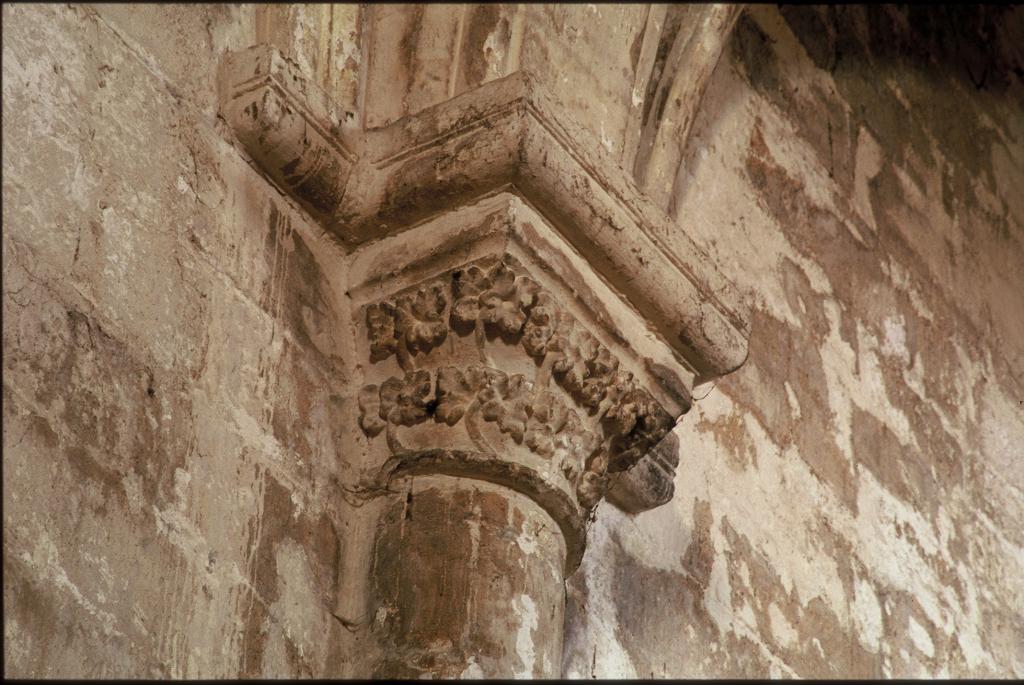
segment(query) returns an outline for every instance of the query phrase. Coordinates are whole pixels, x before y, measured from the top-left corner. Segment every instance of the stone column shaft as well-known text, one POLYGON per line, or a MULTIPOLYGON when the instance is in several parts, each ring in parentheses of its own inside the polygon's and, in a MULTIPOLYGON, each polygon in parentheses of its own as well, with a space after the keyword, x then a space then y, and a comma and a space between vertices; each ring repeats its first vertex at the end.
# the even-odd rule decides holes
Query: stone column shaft
POLYGON ((529 498, 510 489, 477 480, 446 476, 407 476, 394 483, 400 494, 391 500, 380 522, 373 552, 371 604, 378 607, 373 627, 384 645, 384 656, 373 675, 377 677, 417 678, 427 673, 435 677, 555 678, 560 675, 564 591, 562 584, 566 545, 552 517, 529 498))

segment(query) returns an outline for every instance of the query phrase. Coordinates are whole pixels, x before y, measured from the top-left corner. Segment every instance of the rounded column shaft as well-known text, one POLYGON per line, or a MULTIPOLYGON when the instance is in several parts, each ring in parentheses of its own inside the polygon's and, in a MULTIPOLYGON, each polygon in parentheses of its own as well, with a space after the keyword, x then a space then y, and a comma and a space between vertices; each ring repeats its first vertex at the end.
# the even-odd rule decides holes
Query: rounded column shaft
POLYGON ((428 674, 434 677, 549 678, 560 676, 563 624, 565 543, 557 525, 539 505, 514 490, 486 482, 448 476, 408 476, 394 482, 392 488, 404 492, 389 503, 377 529, 371 573, 371 591, 376 612, 372 626, 381 641, 384 655, 375 670, 374 677, 415 678, 428 674))

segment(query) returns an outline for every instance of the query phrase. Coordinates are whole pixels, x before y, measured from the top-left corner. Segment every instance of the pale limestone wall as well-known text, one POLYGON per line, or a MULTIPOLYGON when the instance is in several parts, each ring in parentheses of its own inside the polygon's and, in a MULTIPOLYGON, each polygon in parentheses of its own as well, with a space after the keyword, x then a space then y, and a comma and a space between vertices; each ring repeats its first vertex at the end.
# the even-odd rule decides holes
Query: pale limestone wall
MULTIPOLYGON (((718 383, 676 430, 682 449, 674 502, 632 519, 602 504, 582 570, 570 584, 565 674, 572 676, 903 676, 1024 675, 1024 197, 1024 91, 1019 74, 1001 82, 993 65, 984 91, 971 86, 965 64, 981 75, 986 59, 931 37, 922 17, 856 8, 835 9, 840 35, 813 8, 752 7, 737 27, 728 60, 719 64, 695 129, 675 199, 677 223, 722 260, 723 270, 751 293, 755 307, 749 360, 742 369, 718 383), (933 63, 919 53, 931 46, 933 63)), ((1019 47, 1024 23, 1020 11, 1001 20, 994 53, 1019 47)))
POLYGON ((344 376, 333 295, 310 251, 310 226, 243 160, 216 118, 216 67, 221 51, 254 43, 252 9, 220 7, 5 5, 3 11, 3 475, 5 675, 55 677, 300 676, 339 671, 337 623, 329 613, 344 522, 332 483, 346 447, 334 440, 344 376))
MULTIPOLYGON (((350 358, 342 295, 331 288, 319 229, 252 169, 217 116, 216 69, 221 52, 269 40, 282 46, 353 115, 346 125, 377 124, 521 68, 536 72, 613 153, 631 160, 646 85, 638 70, 647 14, 641 6, 497 6, 461 17, 434 9, 431 37, 450 35, 459 55, 405 26, 392 29, 417 47, 393 90, 377 90, 399 67, 363 69, 371 94, 359 91, 362 23, 352 7, 44 6, 3 9, 3 270, 5 674, 43 676, 351 675, 359 643, 332 615, 340 551, 356 533, 335 486, 347 446, 337 439, 350 358)), ((1024 409, 1024 178, 1024 99, 1020 74, 929 27, 927 17, 853 9, 749 9, 712 81, 667 210, 747 293, 755 307, 750 357, 741 370, 710 388, 676 430, 682 455, 673 503, 634 518, 601 504, 582 567, 569 581, 563 673, 569 677, 1024 675, 1024 409)), ((1020 10, 999 19, 991 53, 1023 65, 1010 51, 1024 33, 1020 10)))

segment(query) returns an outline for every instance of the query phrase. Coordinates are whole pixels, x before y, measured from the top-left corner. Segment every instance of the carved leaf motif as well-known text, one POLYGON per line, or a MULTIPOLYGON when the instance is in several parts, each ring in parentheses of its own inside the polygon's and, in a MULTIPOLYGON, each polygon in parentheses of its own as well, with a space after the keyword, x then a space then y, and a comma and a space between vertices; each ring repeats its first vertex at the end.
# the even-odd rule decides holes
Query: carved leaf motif
POLYGON ((488 421, 495 421, 502 410, 502 402, 508 391, 508 375, 496 369, 486 368, 484 381, 479 394, 479 398, 482 405, 481 415, 488 421))
POLYGON ((431 377, 429 371, 422 370, 406 373, 404 378, 390 377, 380 387, 380 415, 387 421, 394 424, 410 426, 425 420, 428 414, 427 409, 432 391, 431 377))
POLYGON ((567 479, 571 482, 575 482, 585 463, 585 455, 582 459, 579 453, 580 443, 590 431, 584 431, 578 416, 575 411, 570 409, 567 413, 566 418, 561 431, 555 436, 553 457, 567 479))
POLYGON ((496 326, 505 334, 515 334, 521 331, 527 317, 526 310, 532 305, 539 287, 533 280, 525 276, 518 276, 503 262, 495 266, 490 273, 491 288, 479 296, 480 308, 480 318, 484 323, 496 326))
POLYGON ((600 346, 596 338, 587 331, 581 328, 575 328, 569 337, 568 344, 559 343, 559 350, 564 356, 553 364, 554 373, 560 374, 563 385, 579 400, 583 400, 584 383, 589 375, 589 369, 588 364, 597 356, 600 346))
POLYGON ((527 276, 517 276, 515 287, 518 307, 526 313, 534 306, 537 297, 541 290, 540 286, 531 278, 527 276))
POLYGON ((406 344, 410 351, 426 351, 440 343, 446 338, 448 330, 447 324, 443 320, 443 315, 448 302, 444 287, 439 282, 417 290, 416 295, 404 295, 397 300, 396 307, 399 332, 405 336, 406 344))
MULTIPOLYGON (((595 462, 591 457, 601 448, 601 440, 596 434, 588 430, 584 429, 578 416, 575 411, 569 410, 562 428, 555 437, 554 443, 555 449, 553 457, 565 476, 570 482, 577 483, 577 494, 579 498, 579 486, 583 484, 582 474, 586 472, 584 467, 589 464, 593 467, 600 466, 601 462, 595 462)), ((595 484, 593 476, 591 476, 585 489, 595 484)), ((601 497, 592 493, 587 497, 592 496, 601 497)))
POLYGON ((437 382, 437 395, 438 403, 435 414, 440 419, 451 426, 456 424, 464 415, 469 404, 474 400, 482 382, 483 376, 479 367, 471 367, 465 372, 453 366, 447 366, 438 369, 437 382))
POLYGON ((522 345, 530 356, 544 356, 548 351, 548 347, 555 332, 556 319, 560 312, 549 293, 539 293, 534 308, 530 309, 522 335, 522 345))
POLYGON ((520 374, 507 375, 500 372, 489 376, 480 396, 483 403, 481 414, 485 420, 496 422, 502 433, 511 435, 517 443, 522 443, 528 418, 526 407, 533 389, 533 383, 520 374))
POLYGON ((387 424, 380 418, 380 399, 378 386, 370 384, 363 387, 358 394, 358 404, 360 411, 359 423, 364 432, 370 437, 376 436, 387 424))
POLYGON ((528 417, 526 407, 533 388, 533 383, 527 380, 520 374, 515 374, 509 378, 508 389, 508 394, 505 399, 504 410, 498 418, 498 425, 501 432, 511 435, 518 444, 523 442, 528 417))
POLYGON ((528 276, 516 274, 518 265, 507 259, 488 268, 472 265, 452 274, 451 281, 435 282, 389 303, 368 306, 366 314, 372 357, 403 353, 429 350, 446 339, 448 326, 471 325, 476 328, 478 346, 483 344, 483 325, 491 326, 506 335, 522 334, 520 340, 527 354, 544 360, 536 376, 539 387, 519 374, 510 375, 489 366, 445 367, 438 369, 435 387, 428 371, 408 371, 403 378, 390 378, 378 388, 369 385, 359 393, 360 425, 370 437, 391 425, 413 425, 433 416, 451 426, 470 416, 470 437, 481 440, 475 417, 497 424, 499 430, 537 454, 552 460, 576 486, 578 499, 586 507, 591 507, 605 494, 610 474, 630 468, 671 430, 672 419, 649 393, 638 386, 631 373, 619 369, 618 359, 528 276), (564 403, 560 395, 545 391, 551 374, 579 405, 600 418, 601 430, 597 432, 583 428, 581 415, 564 403), (436 387, 436 402, 432 413, 429 407, 436 387))
POLYGON ((480 309, 480 295, 491 288, 491 283, 486 273, 475 264, 466 269, 453 273, 453 293, 454 303, 452 308, 451 319, 456 324, 467 325, 474 324, 479 317, 480 309))
POLYGON ((570 411, 566 424, 565 433, 574 437, 573 441, 566 447, 572 449, 572 454, 581 465, 597 450, 601 447, 601 439, 597 434, 584 428, 581 421, 575 411, 570 411))
POLYGON ((395 313, 394 307, 386 302, 378 304, 371 304, 366 311, 366 317, 368 337, 370 341, 371 359, 375 360, 386 357, 395 352, 397 343, 395 313))
POLYGON ((524 439, 527 445, 534 451, 544 457, 551 457, 555 448, 555 438, 563 428, 569 411, 561 401, 553 394, 549 392, 542 392, 536 394, 526 406, 527 421, 524 439))
POLYGON ((580 400, 582 404, 591 408, 597 408, 605 396, 607 390, 612 383, 618 368, 618 361, 604 345, 598 347, 598 352, 594 357, 586 362, 587 372, 586 377, 580 388, 580 400))
POLYGON ((637 404, 629 400, 638 392, 632 373, 619 371, 615 375, 614 381, 609 385, 606 395, 608 407, 603 419, 609 432, 615 435, 626 435, 632 430, 636 420, 637 404))

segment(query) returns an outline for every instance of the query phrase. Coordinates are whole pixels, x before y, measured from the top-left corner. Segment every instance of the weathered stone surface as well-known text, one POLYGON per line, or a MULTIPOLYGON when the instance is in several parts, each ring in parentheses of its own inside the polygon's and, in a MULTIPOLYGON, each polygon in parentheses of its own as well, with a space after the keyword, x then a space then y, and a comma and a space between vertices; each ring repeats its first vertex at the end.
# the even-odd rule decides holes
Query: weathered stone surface
POLYGON ((436 476, 398 479, 376 536, 371 574, 373 604, 377 607, 371 631, 380 634, 385 647, 380 662, 372 672, 373 677, 416 678, 424 674, 450 678, 550 678, 559 676, 564 603, 563 575, 564 543, 551 518, 532 499, 480 481, 436 476))
MULTIPOLYGON (((462 666, 455 676, 563 675, 567 677, 1024 677, 1024 306, 1024 117, 1024 15, 1019 8, 750 7, 739 17, 690 128, 657 94, 670 92, 676 37, 699 34, 692 7, 502 4, 458 6, 312 6, 4 5, 3 12, 3 475, 5 675, 39 677, 363 677, 462 666), (514 206, 499 199, 511 164, 528 170, 515 180, 538 187, 577 180, 571 158, 546 172, 536 153, 561 146, 533 124, 454 135, 474 90, 530 80, 575 121, 566 138, 589 138, 590 167, 635 169, 645 131, 662 131, 663 154, 644 177, 658 180, 641 199, 665 217, 645 224, 669 261, 705 254, 752 309, 748 361, 732 376, 693 389, 693 408, 649 460, 618 477, 607 498, 628 508, 630 479, 676 467, 672 488, 642 490, 668 503, 636 515, 598 505, 580 568, 567 579, 564 621, 559 616, 566 537, 550 511, 514 488, 437 472, 434 452, 390 463, 385 430, 372 437, 357 426, 366 369, 403 379, 396 354, 370 363, 364 307, 449 270, 438 255, 463 249, 463 264, 508 250, 547 288, 578 261, 550 262, 559 250, 522 248, 588 211, 604 212, 598 185, 575 189, 590 204, 535 203, 541 221, 483 221, 514 206), (375 164, 444 133, 453 143, 443 154, 401 157, 354 215, 371 242, 345 245, 271 178, 221 118, 218 70, 226 54, 271 43, 336 104, 327 124, 343 141, 365 136, 380 148, 358 160, 375 164), (466 590, 458 603, 439 602, 438 587, 466 590), (415 268, 370 278, 418 254, 415 268), (462 230, 435 223, 462 211, 462 230), (506 143, 523 139, 533 158, 506 143), (431 131, 402 128, 431 119, 431 131)), ((624 260, 621 280, 561 284, 558 296, 597 329, 622 329, 607 347, 643 346, 626 309, 601 305, 657 288, 657 280, 622 287, 631 270, 624 260)), ((630 363, 664 407, 690 382, 657 339, 630 363)), ((475 337, 417 313, 416 355, 435 355, 475 337)), ((498 445, 534 453, 509 420, 504 434, 496 417, 481 423, 498 445)), ((498 361, 505 375, 537 373, 518 339, 498 361)), ((428 366, 436 400, 438 368, 483 365, 479 357, 428 366)), ((455 404, 430 431, 464 429, 455 404)), ((694 306, 670 296, 663 309, 673 316, 694 306)), ((400 442, 428 422, 400 427, 400 442)))
MULTIPOLYGON (((3 282, 5 613, 5 675, 60 677, 160 677, 312 674, 337 671, 347 659, 321 637, 342 629, 331 616, 336 568, 330 545, 344 527, 343 504, 323 493, 338 473, 332 463, 345 449, 334 434, 339 404, 338 328, 325 301, 334 297, 308 247, 317 240, 307 221, 247 165, 196 103, 182 98, 187 87, 153 71, 124 30, 87 7, 4 6, 4 183, 3 282)), ((203 71, 200 79, 212 90, 216 75, 203 71)))
MULTIPOLYGON (((518 72, 360 135, 346 135, 331 99, 272 45, 228 54, 221 67, 221 112, 244 148, 266 175, 347 246, 359 246, 351 256, 335 251, 335 263, 343 263, 356 329, 367 333, 355 353, 368 361, 358 393, 358 425, 367 440, 366 459, 348 459, 350 469, 364 473, 352 490, 363 505, 381 498, 397 475, 444 475, 494 483, 532 498, 559 526, 566 575, 578 567, 586 542, 585 522, 614 479, 641 463, 639 475, 618 481, 619 504, 635 513, 664 503, 671 495, 675 461, 651 454, 691 402, 691 384, 733 370, 745 359, 747 325, 730 284, 697 246, 683 260, 673 258, 658 239, 668 218, 636 190, 628 172, 610 160, 531 75, 518 72), (413 246, 390 250, 396 240, 413 246), (512 252, 526 256, 528 270, 512 252)), ((430 34, 456 16, 442 9, 372 12, 373 35, 404 20, 427 21, 430 34)), ((469 666, 463 653, 449 665, 425 664, 412 652, 385 657, 405 668, 441 676, 469 666)), ((725 36, 719 35, 688 106, 693 111, 725 36)), ((488 653, 490 673, 511 673, 508 654, 488 653)), ((414 639, 407 620, 391 645, 414 639)), ((367 557, 357 547, 344 552, 349 564, 367 557)), ((390 566, 381 582, 405 583, 390 566)), ((491 599, 498 605, 514 601, 510 590, 491 599)), ((359 443, 351 420, 340 431, 359 443)), ((561 662, 560 642, 548 661, 561 662)))
POLYGON ((740 19, 731 49, 709 85, 674 199, 676 214, 755 298, 750 357, 742 369, 706 392, 695 391, 694 432, 676 429, 683 460, 672 503, 631 520, 602 506, 583 565, 569 583, 566 676, 767 676, 836 677, 1017 676, 1024 674, 1024 626, 1016 617, 1024 606, 1021 535, 1022 473, 1021 298, 1024 287, 1024 217, 1011 181, 1022 176, 1022 83, 1011 75, 1023 26, 1019 10, 965 12, 956 22, 923 8, 752 8, 740 19), (622 578, 666 588, 655 600, 620 602, 622 578), (963 63, 960 55, 983 44, 972 30, 989 30, 985 56, 963 63), (983 72, 986 63, 992 80, 979 90, 969 77, 983 72), (672 640, 646 632, 656 625, 672 640))

